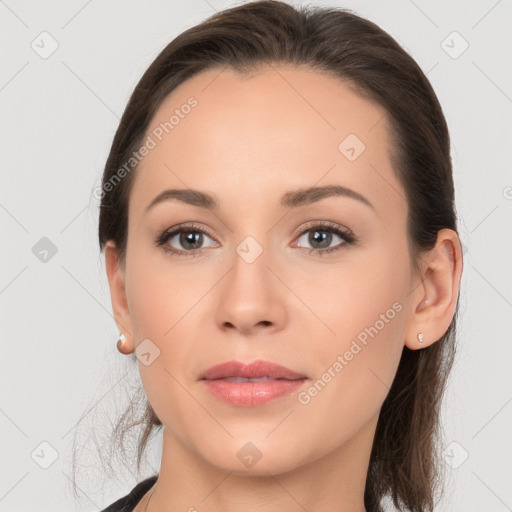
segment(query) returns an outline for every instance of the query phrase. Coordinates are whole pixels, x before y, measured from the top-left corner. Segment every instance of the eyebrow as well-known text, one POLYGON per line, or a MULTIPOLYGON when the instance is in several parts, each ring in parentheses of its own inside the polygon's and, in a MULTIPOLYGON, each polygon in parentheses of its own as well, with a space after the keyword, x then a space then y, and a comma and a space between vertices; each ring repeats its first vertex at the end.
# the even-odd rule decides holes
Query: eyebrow
MULTIPOLYGON (((351 198, 357 200, 375 210, 375 208, 369 200, 359 193, 346 187, 339 185, 327 185, 327 186, 303 188, 286 192, 281 198, 278 204, 282 207, 289 208, 295 208, 311 204, 326 198, 334 196, 339 196, 351 198)), ((166 189, 156 196, 146 208, 144 214, 156 205, 165 201, 176 200, 195 206, 209 210, 219 210, 219 202, 216 197, 201 191, 192 189, 166 189)))

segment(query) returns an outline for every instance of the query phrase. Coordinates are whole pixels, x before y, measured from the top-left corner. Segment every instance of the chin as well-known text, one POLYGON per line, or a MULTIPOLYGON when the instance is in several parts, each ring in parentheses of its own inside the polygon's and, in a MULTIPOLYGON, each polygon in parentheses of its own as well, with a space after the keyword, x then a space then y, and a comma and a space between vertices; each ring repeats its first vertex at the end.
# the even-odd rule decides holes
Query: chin
POLYGON ((239 438, 231 439, 226 443, 217 445, 212 453, 210 444, 206 459, 213 465, 225 471, 241 476, 268 476, 269 473, 275 475, 290 471, 305 463, 305 449, 298 450, 296 446, 301 446, 297 439, 288 438, 289 442, 285 443, 277 435, 274 440, 264 435, 253 436, 249 434, 239 438))

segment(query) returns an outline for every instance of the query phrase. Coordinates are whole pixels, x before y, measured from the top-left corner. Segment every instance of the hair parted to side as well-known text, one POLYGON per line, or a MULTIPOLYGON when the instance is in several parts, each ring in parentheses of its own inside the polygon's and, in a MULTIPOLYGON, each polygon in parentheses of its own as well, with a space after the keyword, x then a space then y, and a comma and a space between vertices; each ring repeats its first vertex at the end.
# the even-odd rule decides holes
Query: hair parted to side
MULTIPOLYGON (((397 177, 404 188, 409 209, 407 225, 411 261, 417 269, 422 253, 434 247, 439 229, 449 228, 457 232, 449 133, 442 109, 431 85, 413 58, 387 33, 375 24, 346 9, 315 6, 295 7, 275 0, 262 0, 228 8, 180 34, 163 49, 141 78, 129 99, 113 141, 102 179, 104 186, 142 143, 150 122, 164 99, 180 84, 201 71, 215 68, 249 72, 264 64, 285 63, 329 73, 348 84, 353 90, 383 107, 387 113, 393 142, 390 157, 397 177)), ((391 497, 397 509, 419 512, 433 509, 442 479, 440 456, 440 408, 447 378, 454 360, 458 301, 454 317, 444 336, 435 343, 421 350, 404 348, 395 379, 381 409, 371 454, 364 499, 367 510, 377 509, 385 496, 391 497)), ((99 243, 101 252, 107 240, 113 240, 118 248, 121 266, 125 263, 128 226, 128 203, 136 167, 110 191, 102 194, 99 221, 99 243)), ((162 425, 146 399, 142 434, 139 439, 137 469, 152 431, 162 425)), ((141 421, 122 424, 127 414, 116 424, 114 440, 141 421)))

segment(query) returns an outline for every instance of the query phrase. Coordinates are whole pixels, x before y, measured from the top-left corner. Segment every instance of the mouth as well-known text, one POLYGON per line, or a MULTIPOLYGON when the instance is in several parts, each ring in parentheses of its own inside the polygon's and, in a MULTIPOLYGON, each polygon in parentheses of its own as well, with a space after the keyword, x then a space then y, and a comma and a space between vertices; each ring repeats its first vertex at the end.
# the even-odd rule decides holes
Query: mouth
POLYGON ((259 406, 284 396, 290 396, 309 380, 307 376, 280 365, 265 361, 259 360, 247 363, 231 361, 214 366, 202 373, 199 380, 203 382, 207 390, 217 398, 232 405, 246 407, 259 406))

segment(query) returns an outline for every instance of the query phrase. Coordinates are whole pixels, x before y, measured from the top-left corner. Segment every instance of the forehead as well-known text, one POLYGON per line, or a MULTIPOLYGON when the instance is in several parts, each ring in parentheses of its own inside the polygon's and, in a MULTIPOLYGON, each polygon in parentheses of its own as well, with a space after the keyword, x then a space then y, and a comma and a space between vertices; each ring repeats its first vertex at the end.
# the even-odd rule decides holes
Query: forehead
POLYGON ((130 211, 139 217, 149 202, 165 188, 192 188, 215 194, 223 202, 252 208, 259 199, 260 206, 263 197, 276 203, 282 193, 291 189, 329 184, 340 184, 361 192, 379 209, 378 202, 394 202, 402 209, 406 206, 403 194, 391 166, 389 155, 391 143, 386 112, 382 107, 360 96, 348 84, 326 73, 285 65, 263 66, 252 73, 241 73, 228 69, 211 69, 198 74, 181 84, 164 100, 151 122, 146 133, 153 141, 152 148, 139 164, 130 200, 130 211))

